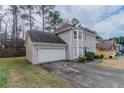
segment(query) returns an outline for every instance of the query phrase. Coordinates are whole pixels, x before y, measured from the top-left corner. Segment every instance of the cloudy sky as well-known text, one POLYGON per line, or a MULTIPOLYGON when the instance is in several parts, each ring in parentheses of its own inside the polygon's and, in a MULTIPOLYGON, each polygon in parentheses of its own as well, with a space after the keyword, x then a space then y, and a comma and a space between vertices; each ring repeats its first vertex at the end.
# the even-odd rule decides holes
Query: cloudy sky
POLYGON ((107 38, 115 36, 121 36, 123 35, 124 37, 124 6, 98 6, 94 5, 90 6, 82 5, 84 6, 74 6, 70 5, 72 6, 62 5, 64 6, 56 6, 56 9, 60 11, 61 16, 66 19, 70 19, 70 20, 75 17, 75 18, 79 19, 82 25, 82 26, 87 27, 91 29, 96 31, 100 35, 104 38, 107 38))

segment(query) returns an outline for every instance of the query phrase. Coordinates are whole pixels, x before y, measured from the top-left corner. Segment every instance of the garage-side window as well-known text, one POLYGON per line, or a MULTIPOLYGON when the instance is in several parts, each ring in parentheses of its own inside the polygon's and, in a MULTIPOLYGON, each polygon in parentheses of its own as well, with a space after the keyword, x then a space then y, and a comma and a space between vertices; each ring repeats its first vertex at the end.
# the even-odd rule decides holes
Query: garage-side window
POLYGON ((79 49, 79 55, 82 56, 83 54, 83 48, 81 46, 79 49))
POLYGON ((77 47, 74 47, 73 50, 73 56, 76 57, 77 57, 77 47))

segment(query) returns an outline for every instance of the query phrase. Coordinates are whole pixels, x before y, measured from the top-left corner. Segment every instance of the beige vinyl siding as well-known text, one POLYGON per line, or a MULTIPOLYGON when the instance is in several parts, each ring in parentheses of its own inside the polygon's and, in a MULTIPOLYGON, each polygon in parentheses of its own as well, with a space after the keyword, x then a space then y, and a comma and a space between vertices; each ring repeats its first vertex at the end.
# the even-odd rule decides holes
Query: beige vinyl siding
POLYGON ((26 48, 26 56, 27 60, 33 63, 34 63, 34 51, 32 43, 29 36, 27 37, 26 48))
POLYGON ((70 35, 71 37, 71 32, 70 31, 66 31, 66 32, 59 34, 58 35, 60 38, 64 40, 67 44, 66 48, 65 49, 66 54, 65 55, 67 60, 70 60, 71 58, 70 59, 71 55, 71 50, 70 52, 71 48, 71 42, 70 37, 71 39, 70 35))
POLYGON ((67 44, 70 44, 70 31, 66 31, 66 32, 59 34, 59 37, 64 40, 67 44))
POLYGON ((104 55, 104 58, 108 58, 113 54, 111 53, 116 51, 112 50, 108 50, 110 51, 104 50, 104 51, 97 49, 96 50, 96 55, 102 55, 100 54, 104 55))
POLYGON ((83 43, 84 47, 87 47, 88 49, 88 51, 96 53, 96 39, 95 35, 92 34, 88 32, 84 31, 83 32, 83 43))
POLYGON ((68 46, 66 48, 66 58, 72 60, 76 58, 74 55, 75 53, 74 54, 74 49, 77 48, 77 56, 79 56, 80 52, 81 49, 83 51, 82 54, 83 56, 84 53, 84 47, 86 47, 89 49, 86 51, 90 51, 96 53, 96 39, 95 35, 89 32, 78 29, 72 29, 72 30, 64 32, 64 33, 59 34, 59 37, 63 39, 67 44, 68 46), (74 31, 78 31, 77 36, 77 37, 75 40, 74 35, 74 31), (79 39, 78 34, 79 36, 79 32, 82 32, 82 39, 79 39))

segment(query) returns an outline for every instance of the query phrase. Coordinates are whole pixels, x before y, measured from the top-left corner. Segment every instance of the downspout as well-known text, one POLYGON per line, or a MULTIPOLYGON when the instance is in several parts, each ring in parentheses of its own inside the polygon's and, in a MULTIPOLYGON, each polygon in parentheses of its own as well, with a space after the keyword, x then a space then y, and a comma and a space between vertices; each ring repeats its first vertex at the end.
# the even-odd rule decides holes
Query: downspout
POLYGON ((83 30, 82 33, 82 51, 84 56, 84 44, 83 39, 84 41, 83 34, 83 30))
POLYGON ((79 36, 78 38, 79 34, 79 31, 77 29, 77 58, 79 55, 79 36))
POLYGON ((72 37, 72 31, 74 30, 70 31, 70 41, 69 48, 70 46, 69 50, 70 48, 70 53, 69 57, 70 57, 69 59, 71 59, 71 52, 72 54, 71 50, 72 50, 71 42, 72 44, 72 39, 73 35, 72 37))

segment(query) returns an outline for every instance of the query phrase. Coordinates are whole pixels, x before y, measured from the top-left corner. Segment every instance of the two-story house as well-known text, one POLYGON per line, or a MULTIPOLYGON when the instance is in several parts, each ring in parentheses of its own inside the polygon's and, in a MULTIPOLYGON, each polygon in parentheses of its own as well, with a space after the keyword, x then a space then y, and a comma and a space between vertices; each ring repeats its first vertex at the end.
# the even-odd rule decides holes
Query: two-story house
POLYGON ((92 52, 96 53, 96 36, 94 32, 89 30, 85 28, 72 27, 74 26, 71 25, 66 23, 59 28, 53 33, 48 33, 40 31, 28 31, 26 34, 26 54, 27 60, 33 63, 33 64, 37 64, 45 62, 53 61, 58 60, 73 60, 79 56, 81 55, 85 55, 85 53, 89 51, 92 52))
POLYGON ((67 59, 71 60, 76 58, 81 55, 83 55, 87 52, 89 51, 92 52, 96 53, 96 37, 94 33, 94 32, 91 31, 85 28, 81 28, 83 29, 77 27, 73 27, 73 26, 69 24, 65 24, 62 26, 54 32, 56 36, 57 35, 58 36, 67 43, 66 52, 66 56, 67 54, 66 59, 67 59))

